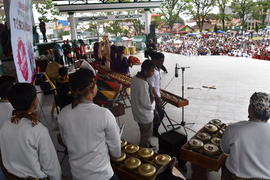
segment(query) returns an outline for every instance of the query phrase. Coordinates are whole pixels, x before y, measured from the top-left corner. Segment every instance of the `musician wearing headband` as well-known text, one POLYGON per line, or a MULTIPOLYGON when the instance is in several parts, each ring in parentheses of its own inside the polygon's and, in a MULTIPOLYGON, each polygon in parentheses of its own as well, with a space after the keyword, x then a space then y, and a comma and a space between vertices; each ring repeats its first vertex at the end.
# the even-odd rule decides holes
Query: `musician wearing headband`
POLYGON ((36 90, 33 85, 26 83, 19 83, 10 88, 7 96, 14 109, 12 115, 11 119, 5 122, 0 130, 0 147, 3 164, 8 173, 7 179, 16 180, 26 179, 47 180, 61 180, 61 169, 56 152, 48 131, 46 127, 39 122, 37 114, 35 113, 37 106, 37 99, 36 90))
POLYGON ((229 155, 222 173, 225 180, 230 180, 251 179, 255 180, 270 179, 270 159, 269 155, 270 149, 270 125, 268 121, 270 117, 270 95, 262 92, 258 92, 253 94, 250 99, 250 102, 248 110, 249 116, 249 121, 242 121, 228 126, 225 131, 222 138, 221 145, 222 150, 229 155))
POLYGON ((151 57, 152 59, 152 61, 155 67, 154 75, 153 76, 148 78, 147 80, 152 87, 153 87, 153 91, 155 96, 156 105, 155 110, 155 114, 153 124, 153 135, 157 137, 159 137, 160 134, 159 134, 158 130, 162 120, 163 120, 164 116, 164 111, 162 105, 161 95, 160 91, 161 85, 161 79, 160 68, 163 66, 164 62, 164 54, 160 52, 154 52, 151 57))
POLYGON ((3 124, 3 123, 9 119, 10 119, 12 112, 12 105, 8 102, 7 98, 7 94, 8 90, 15 82, 15 78, 11 76, 1 76, 0 79, 0 129, 3 124))
POLYGON ((63 108, 58 117, 60 132, 64 142, 68 148, 69 158, 73 180, 116 180, 117 178, 114 173, 110 163, 110 158, 109 154, 114 157, 120 157, 121 153, 120 136, 120 130, 112 113, 107 109, 99 106, 93 103, 93 99, 96 95, 97 91, 97 86, 93 72, 87 69, 81 69, 69 76, 70 84, 73 97, 73 103, 63 108))
POLYGON ((133 116, 135 121, 138 123, 140 131, 140 146, 145 147, 151 147, 150 140, 151 134, 152 136, 153 127, 154 109, 155 105, 154 100, 153 90, 151 86, 147 81, 147 78, 153 76, 155 67, 152 62, 153 61, 147 60, 146 60, 142 63, 141 67, 141 71, 137 73, 137 75, 132 78, 131 85, 131 104, 133 116))

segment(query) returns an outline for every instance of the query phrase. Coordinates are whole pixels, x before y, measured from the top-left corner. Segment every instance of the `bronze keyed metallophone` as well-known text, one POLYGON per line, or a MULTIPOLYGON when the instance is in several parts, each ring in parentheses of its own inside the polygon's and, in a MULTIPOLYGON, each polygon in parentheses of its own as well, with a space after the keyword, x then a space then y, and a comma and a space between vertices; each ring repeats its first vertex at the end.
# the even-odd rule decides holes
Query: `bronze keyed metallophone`
MULTIPOLYGON (((179 108, 180 107, 186 106, 190 103, 189 102, 187 99, 183 99, 182 97, 176 95, 165 90, 161 89, 161 99, 166 103, 172 104, 173 105, 179 108)), ((107 73, 107 77, 108 75, 110 78, 115 80, 122 84, 122 85, 126 87, 130 87, 132 78, 128 76, 118 73, 114 72, 111 72, 107 73)))

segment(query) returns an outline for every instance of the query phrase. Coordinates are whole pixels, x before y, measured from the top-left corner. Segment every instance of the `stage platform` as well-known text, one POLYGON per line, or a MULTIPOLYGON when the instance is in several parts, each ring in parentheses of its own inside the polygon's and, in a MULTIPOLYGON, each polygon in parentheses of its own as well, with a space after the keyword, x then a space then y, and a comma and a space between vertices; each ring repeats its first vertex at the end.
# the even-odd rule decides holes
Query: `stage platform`
MULTIPOLYGON (((261 91, 266 92, 270 92, 270 62, 266 61, 252 59, 223 56, 182 56, 174 54, 165 53, 165 65, 168 70, 168 74, 162 73, 162 89, 167 86, 166 90, 181 96, 181 77, 173 79, 174 75, 174 69, 176 62, 182 67, 191 66, 185 72, 185 97, 189 100, 189 104, 185 109, 185 119, 187 123, 192 122, 196 124, 192 126, 188 126, 191 130, 187 130, 190 137, 205 124, 210 120, 216 118, 221 119, 223 122, 230 123, 248 119, 248 109, 249 99, 252 93, 261 91), (202 86, 215 86, 216 89, 203 88, 202 86)), ((56 141, 55 134, 57 133, 56 122, 56 118, 50 115, 52 96, 46 96, 40 95, 40 100, 42 107, 41 115, 43 116, 42 121, 49 129, 56 145, 56 149, 61 149, 56 141)), ((139 129, 132 117, 131 109, 129 108, 124 116, 119 118, 120 123, 125 123, 125 128, 123 134, 123 138, 132 143, 138 144, 139 140, 139 129)), ((173 119, 179 122, 181 121, 181 109, 171 105, 167 105, 166 110, 169 116, 173 119)), ((65 159, 63 165, 63 172, 66 176, 70 176, 67 159, 65 159)), ((220 178, 220 173, 212 172, 209 176, 209 180, 215 180, 220 178)), ((135 75, 140 70, 140 66, 133 66, 130 74, 135 75)), ((157 138, 152 137, 152 144, 158 145, 157 138)), ((161 133, 165 131, 162 125, 159 130, 161 133)), ((136 55, 142 60, 143 54, 136 55)), ((59 152, 59 158, 62 159, 62 154, 59 152)), ((180 128, 178 132, 184 132, 180 128)), ((163 121, 168 125, 168 121, 163 121)))

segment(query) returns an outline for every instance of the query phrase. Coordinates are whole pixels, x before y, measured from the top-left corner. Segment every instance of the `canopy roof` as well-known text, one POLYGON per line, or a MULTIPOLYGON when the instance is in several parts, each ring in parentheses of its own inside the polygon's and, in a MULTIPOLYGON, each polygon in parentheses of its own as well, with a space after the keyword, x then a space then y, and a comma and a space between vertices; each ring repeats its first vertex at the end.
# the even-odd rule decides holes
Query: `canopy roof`
POLYGON ((146 37, 144 36, 135 36, 132 41, 135 42, 145 42, 146 41, 146 37))
POLYGON ((122 38, 118 36, 112 36, 111 38, 110 36, 110 41, 113 42, 118 42, 122 41, 122 38))
MULTIPOLYGON (((107 0, 53 0, 54 4, 58 7, 60 12, 72 12, 76 11, 101 10, 106 10, 127 9, 142 9, 159 8, 162 1, 163 0, 130 0, 130 2, 119 2, 122 0, 115 0, 115 2, 107 2, 107 0)), ((33 3, 42 2, 45 0, 32 0, 33 3)), ((3 5, 4 0, 0 0, 0 8, 4 6, 3 5)))
POLYGON ((144 9, 159 8, 162 1, 158 0, 134 0, 130 2, 121 2, 120 0, 115 2, 108 2, 105 0, 99 0, 101 1, 95 0, 53 0, 60 12, 66 12, 85 11, 89 11, 117 10, 121 10, 140 9, 144 9))

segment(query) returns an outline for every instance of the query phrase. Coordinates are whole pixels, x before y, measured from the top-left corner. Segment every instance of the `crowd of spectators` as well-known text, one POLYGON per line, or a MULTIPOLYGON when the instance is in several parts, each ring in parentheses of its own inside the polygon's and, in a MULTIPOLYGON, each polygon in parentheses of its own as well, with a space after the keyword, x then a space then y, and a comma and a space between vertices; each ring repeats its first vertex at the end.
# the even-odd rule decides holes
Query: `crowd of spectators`
POLYGON ((199 35, 193 34, 190 36, 187 35, 185 36, 174 38, 176 37, 165 37, 168 38, 164 41, 163 39, 158 45, 158 50, 168 52, 179 54, 187 56, 208 55, 223 55, 241 57, 247 57, 266 60, 270 60, 270 32, 259 33, 256 37, 251 33, 236 34, 230 33, 216 33, 199 35))

